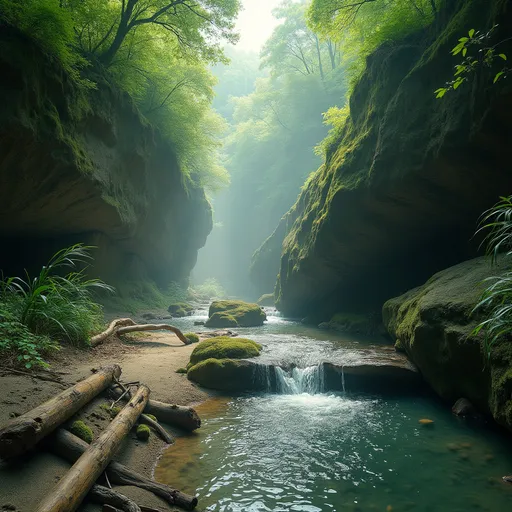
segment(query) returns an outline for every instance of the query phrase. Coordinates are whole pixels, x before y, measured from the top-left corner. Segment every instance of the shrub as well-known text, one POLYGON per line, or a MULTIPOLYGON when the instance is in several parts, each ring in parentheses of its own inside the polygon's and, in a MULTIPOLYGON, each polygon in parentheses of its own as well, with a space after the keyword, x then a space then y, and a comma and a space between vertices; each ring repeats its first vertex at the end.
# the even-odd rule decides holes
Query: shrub
POLYGON ((40 336, 49 336, 74 343, 86 344, 91 333, 102 326, 102 308, 93 299, 93 290, 103 290, 112 291, 113 289, 98 279, 87 279, 83 270, 77 270, 78 266, 86 264, 91 258, 89 253, 90 247, 78 244, 58 251, 42 269, 35 278, 26 273, 25 278, 11 277, 0 281, 0 302, 16 321, 25 326, 34 334, 40 336), (65 276, 59 274, 66 268, 74 269, 65 276))
POLYGON ((221 298, 226 296, 226 292, 219 282, 219 281, 214 278, 207 278, 203 284, 194 286, 192 289, 192 293, 200 297, 208 299, 215 298, 221 298))
POLYGON ((226 358, 237 359, 250 358, 258 356, 262 348, 261 345, 251 340, 242 338, 217 337, 200 342, 194 349, 190 358, 190 363, 194 365, 201 361, 212 358, 217 359, 228 359, 226 358))
POLYGON ((138 425, 136 431, 136 435, 139 440, 148 440, 150 435, 150 429, 147 425, 141 424, 142 425, 138 425))
POLYGON ((198 343, 200 339, 199 337, 196 333, 190 332, 189 333, 185 333, 184 336, 192 343, 198 343))
POLYGON ((73 434, 89 444, 93 441, 93 433, 90 427, 86 425, 83 421, 79 420, 72 423, 68 430, 73 434))

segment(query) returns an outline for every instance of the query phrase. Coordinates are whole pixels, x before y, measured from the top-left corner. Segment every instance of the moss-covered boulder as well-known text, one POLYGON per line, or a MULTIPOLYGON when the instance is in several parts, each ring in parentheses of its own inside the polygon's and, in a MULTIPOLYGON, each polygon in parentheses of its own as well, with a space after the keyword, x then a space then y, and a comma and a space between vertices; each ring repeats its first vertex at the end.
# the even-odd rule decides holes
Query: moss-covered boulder
POLYGON ((219 359, 211 358, 199 362, 190 368, 187 375, 189 379, 206 388, 224 391, 256 391, 265 389, 263 380, 258 378, 258 364, 251 361, 231 359, 219 359))
POLYGON ((184 302, 179 302, 181 303, 177 303, 171 304, 168 308, 168 312, 174 317, 180 317, 191 316, 194 310, 194 307, 184 302))
POLYGON ((145 424, 141 424, 137 426, 136 431, 136 435, 139 440, 143 440, 145 441, 149 439, 150 435, 151 432, 149 427, 145 424))
POLYGON ((262 325, 266 319, 266 315, 259 305, 242 301, 230 300, 213 301, 209 309, 209 317, 204 326, 217 328, 226 327, 249 327, 262 325))
POLYGON ((243 338, 219 337, 202 341, 194 348, 189 361, 194 365, 201 361, 212 358, 219 359, 243 359, 257 357, 262 349, 261 345, 251 340, 243 338))
POLYGON ((477 258, 449 268, 436 274, 423 285, 385 303, 383 309, 383 321, 391 336, 396 340, 395 347, 405 351, 419 369, 425 379, 441 397, 452 403, 462 397, 469 399, 480 411, 490 413, 496 421, 512 430, 512 343, 505 338, 493 346, 491 357, 487 359, 483 349, 483 339, 470 335, 480 319, 472 312, 485 285, 485 278, 498 274, 504 270, 503 262, 491 267, 489 259, 477 258))
POLYGON ((200 339, 198 334, 191 332, 187 333, 184 334, 184 335, 190 343, 198 343, 200 339))

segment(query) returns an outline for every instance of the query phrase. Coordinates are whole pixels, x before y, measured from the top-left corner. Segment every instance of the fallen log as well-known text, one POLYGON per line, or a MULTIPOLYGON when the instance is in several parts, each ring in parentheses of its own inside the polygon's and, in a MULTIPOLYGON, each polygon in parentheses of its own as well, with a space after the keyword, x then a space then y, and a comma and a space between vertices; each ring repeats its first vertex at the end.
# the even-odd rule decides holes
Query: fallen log
POLYGON ((52 491, 50 495, 46 497, 36 510, 39 512, 74 512, 83 500, 98 477, 102 474, 124 438, 135 424, 147 403, 150 391, 147 386, 141 385, 129 403, 124 407, 103 432, 85 451, 52 491))
POLYGON ((32 448, 41 440, 74 414, 101 392, 118 379, 121 373, 121 369, 117 364, 100 368, 97 372, 86 379, 63 391, 48 401, 20 416, 12 419, 5 426, 0 429, 0 458, 7 459, 20 455, 32 448))
POLYGON ((94 336, 90 340, 90 346, 94 347, 102 342, 107 338, 115 333, 119 327, 133 325, 135 325, 135 323, 132 319, 128 318, 119 318, 121 319, 116 319, 111 322, 106 330, 99 334, 94 336))
POLYGON ((161 439, 168 444, 172 444, 174 441, 171 435, 167 432, 163 426, 162 426, 156 421, 144 414, 140 416, 139 422, 147 425, 153 428, 161 439))
MULTIPOLYGON (((198 502, 196 497, 183 493, 164 484, 159 483, 146 477, 115 461, 111 461, 105 470, 110 482, 115 485, 128 485, 138 487, 146 490, 165 500, 168 504, 178 506, 187 510, 192 510, 196 507, 198 502)), ((58 429, 48 441, 47 448, 57 455, 73 464, 87 449, 89 445, 84 441, 71 433, 63 429, 58 429)))
POLYGON ((191 344, 191 342, 184 335, 181 330, 173 326, 166 324, 136 324, 125 327, 121 327, 116 330, 117 334, 120 335, 129 333, 133 332, 146 331, 163 330, 167 330, 171 331, 176 334, 179 339, 186 345, 191 344))
MULTIPOLYGON (((146 414, 150 414, 156 417, 160 422, 176 426, 188 431, 192 431, 201 427, 201 420, 198 414, 193 408, 185 406, 180 406, 173 404, 169 404, 154 400, 149 400, 144 412, 146 414)), ((123 390, 113 387, 109 390, 114 396, 119 397, 123 394, 123 390)))
POLYGON ((105 511, 105 505, 109 506, 111 510, 120 510, 124 512, 141 512, 141 508, 133 500, 116 491, 100 485, 93 485, 88 494, 88 499, 93 502, 104 506, 105 511))

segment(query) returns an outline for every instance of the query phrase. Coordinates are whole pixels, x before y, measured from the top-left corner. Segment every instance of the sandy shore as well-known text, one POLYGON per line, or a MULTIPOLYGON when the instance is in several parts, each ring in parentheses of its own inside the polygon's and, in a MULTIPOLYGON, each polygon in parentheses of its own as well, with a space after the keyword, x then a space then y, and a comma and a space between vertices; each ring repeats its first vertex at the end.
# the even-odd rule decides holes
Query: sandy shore
MULTIPOLYGON (((25 375, 14 374, 0 368, 0 425, 8 421, 11 416, 21 414, 40 404, 60 391, 91 374, 91 369, 111 363, 119 363, 123 369, 121 381, 142 381, 150 387, 152 398, 170 403, 189 405, 203 401, 211 395, 190 382, 185 375, 176 373, 176 369, 186 366, 194 345, 184 346, 173 333, 136 333, 123 342, 114 337, 92 350, 84 351, 67 347, 62 349, 51 363, 51 370, 62 380, 62 384, 35 379, 25 375)), ((20 512, 33 512, 43 497, 70 466, 60 459, 43 451, 36 451, 14 465, 0 466, 0 510, 10 510, 20 512)), ((167 445, 153 434, 148 442, 141 442, 130 432, 115 459, 146 475, 151 476, 158 458, 167 445)), ((99 406, 103 403, 112 403, 106 397, 100 396, 71 420, 83 419, 93 430, 96 437, 111 419, 99 406)), ((152 494, 132 487, 116 487, 120 492, 137 499, 138 503, 147 506, 159 507, 164 510, 174 510, 152 494)), ((98 512, 100 507, 86 503, 78 510, 90 512, 98 512)), ((180 434, 169 427, 171 433, 180 434)))

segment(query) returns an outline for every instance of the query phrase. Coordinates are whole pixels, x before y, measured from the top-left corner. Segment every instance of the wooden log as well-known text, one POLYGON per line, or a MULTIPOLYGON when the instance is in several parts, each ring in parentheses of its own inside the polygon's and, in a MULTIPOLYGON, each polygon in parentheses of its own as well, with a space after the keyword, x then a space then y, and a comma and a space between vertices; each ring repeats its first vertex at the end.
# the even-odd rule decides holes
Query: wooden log
POLYGON ((106 330, 99 334, 94 336, 90 340, 90 346, 94 347, 102 342, 107 338, 116 332, 119 327, 133 325, 137 324, 130 318, 119 318, 121 319, 116 319, 111 322, 106 330))
POLYGON ((174 441, 172 437, 165 429, 165 428, 156 421, 144 414, 140 416, 139 422, 147 425, 153 428, 157 434, 162 440, 168 444, 172 444, 174 441))
POLYGON ((124 512, 141 512, 141 509, 136 502, 116 491, 100 485, 93 485, 87 496, 90 501, 103 505, 107 505, 114 510, 120 510, 124 512))
POLYGON ((41 440, 74 414, 101 392, 118 379, 121 373, 121 369, 117 364, 100 368, 97 372, 86 379, 63 391, 48 401, 20 416, 9 421, 5 426, 0 429, 0 458, 6 459, 20 455, 32 448, 41 440))
MULTIPOLYGON (((160 422, 179 427, 188 431, 192 431, 201 427, 201 420, 198 414, 193 408, 185 406, 179 406, 174 404, 170 404, 150 399, 143 413, 154 415, 160 422)), ((119 397, 123 394, 123 390, 113 386, 110 391, 114 396, 119 397)))
POLYGON ((74 512, 78 507, 98 477, 102 474, 124 438, 135 424, 147 403, 150 391, 147 386, 141 385, 131 400, 120 412, 103 432, 87 449, 66 474, 58 483, 51 493, 37 508, 37 512, 74 512))
POLYGON ((136 324, 125 327, 121 327, 116 330, 117 334, 120 335, 129 333, 133 332, 146 331, 163 330, 167 330, 171 331, 176 334, 179 339, 186 345, 191 344, 191 342, 184 335, 181 330, 173 326, 166 324, 136 324))
MULTIPOLYGON (((168 504, 178 506, 187 510, 192 510, 196 507, 198 502, 196 497, 183 493, 164 484, 159 483, 146 477, 115 461, 111 461, 106 469, 106 473, 110 482, 114 485, 126 485, 135 486, 146 490, 165 500, 168 504)), ((48 448, 54 453, 73 464, 88 449, 88 444, 73 434, 63 429, 59 429, 48 441, 48 448)))

